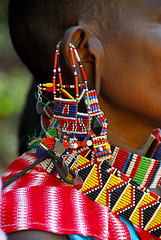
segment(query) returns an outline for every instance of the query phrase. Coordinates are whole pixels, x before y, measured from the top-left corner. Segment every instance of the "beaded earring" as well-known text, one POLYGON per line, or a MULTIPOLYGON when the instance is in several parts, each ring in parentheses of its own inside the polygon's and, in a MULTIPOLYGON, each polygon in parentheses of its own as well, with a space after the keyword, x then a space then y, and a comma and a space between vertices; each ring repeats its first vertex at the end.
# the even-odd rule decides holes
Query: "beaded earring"
MULTIPOLYGON (((75 168, 76 178, 74 178, 74 185, 82 185, 81 180, 78 174, 78 166, 77 155, 78 151, 85 149, 92 149, 91 154, 91 159, 93 163, 100 163, 106 160, 110 161, 111 157, 111 152, 110 145, 107 139, 107 131, 108 123, 101 110, 100 109, 97 97, 96 91, 94 90, 89 91, 87 84, 87 80, 85 72, 79 56, 75 46, 70 43, 69 45, 69 49, 74 75, 74 84, 67 85, 63 84, 63 79, 61 71, 60 60, 60 43, 57 44, 55 54, 53 72, 53 83, 39 84, 38 89, 38 104, 37 110, 41 111, 40 107, 41 99, 41 91, 53 92, 53 112, 52 119, 46 131, 48 137, 54 137, 54 141, 60 141, 66 149, 62 156, 63 159, 62 170, 64 166, 65 175, 67 175, 67 167, 66 162, 68 162, 68 168, 72 163, 69 164, 68 154, 75 154, 77 157, 75 159, 75 168), (81 73, 81 79, 78 78, 77 68, 79 68, 81 73), (70 93, 70 89, 75 89, 75 94, 74 96, 70 93), (85 107, 85 109, 83 112, 81 106, 82 103, 85 107), (56 136, 52 135, 56 132, 56 136)), ((39 158, 43 156, 40 154, 42 146, 38 146, 37 154, 39 158)), ((55 151, 55 145, 51 148, 55 151)))

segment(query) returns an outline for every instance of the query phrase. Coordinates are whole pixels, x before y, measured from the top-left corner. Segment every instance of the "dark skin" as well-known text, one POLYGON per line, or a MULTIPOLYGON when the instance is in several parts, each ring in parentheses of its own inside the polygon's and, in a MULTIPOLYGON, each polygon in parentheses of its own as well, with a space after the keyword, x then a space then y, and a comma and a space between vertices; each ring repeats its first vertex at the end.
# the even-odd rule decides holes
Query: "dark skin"
MULTIPOLYGON (((108 120, 109 124, 108 136, 111 143, 128 151, 134 152, 138 154, 143 154, 146 142, 153 130, 161 126, 161 113, 160 109, 161 95, 161 4, 161 0, 126 0, 122 9, 120 9, 121 19, 120 26, 120 33, 114 41, 109 42, 103 32, 101 36, 96 34, 98 33, 94 23, 88 24, 81 22, 80 26, 74 27, 70 29, 65 33, 63 41, 63 53, 66 61, 65 65, 69 68, 69 73, 73 67, 68 65, 69 54, 67 50, 70 42, 76 45, 80 56, 85 67, 85 71, 89 80, 89 87, 95 85, 96 89, 99 93, 99 100, 102 110, 105 114, 108 120)), ((34 230, 18 232, 8 234, 8 240, 27 240, 31 239, 38 240, 42 239, 49 240, 61 240, 70 239, 66 236, 58 235, 51 233, 34 230)), ((160 189, 151 189, 154 191, 161 195, 160 189)), ((106 30, 106 26, 103 28, 106 30)))

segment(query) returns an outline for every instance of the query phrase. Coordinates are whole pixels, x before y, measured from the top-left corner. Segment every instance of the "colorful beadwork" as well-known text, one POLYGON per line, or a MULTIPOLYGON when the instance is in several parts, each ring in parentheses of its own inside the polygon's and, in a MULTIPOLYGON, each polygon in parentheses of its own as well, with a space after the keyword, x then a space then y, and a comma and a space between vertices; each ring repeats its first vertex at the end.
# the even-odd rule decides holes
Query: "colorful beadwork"
MULTIPOLYGON (((56 167, 54 160, 46 159, 42 164, 46 171, 58 177, 58 178, 67 180, 70 184, 74 186, 74 179, 78 179, 83 181, 83 187, 80 183, 80 191, 92 200, 104 205, 109 206, 112 212, 120 215, 131 221, 142 228, 158 237, 161 237, 161 198, 148 190, 147 187, 156 187, 160 181, 161 175, 161 161, 144 157, 131 153, 110 145, 107 138, 108 123, 99 105, 97 95, 95 90, 88 91, 86 75, 75 47, 70 43, 69 50, 73 67, 74 75, 74 83, 70 85, 63 84, 63 79, 61 73, 61 69, 59 57, 60 53, 60 42, 56 48, 53 72, 53 83, 39 84, 39 91, 46 91, 53 92, 54 101, 51 108, 53 112, 50 115, 44 106, 44 111, 50 120, 48 126, 41 125, 45 132, 44 139, 37 148, 37 156, 42 157, 48 149, 52 149, 59 157, 61 163, 65 164, 70 171, 66 171, 67 175, 66 179, 56 171, 56 167), (56 141, 60 141, 66 149, 61 154, 56 153, 54 146, 56 141), (77 60, 83 79, 83 84, 82 79, 78 83, 78 77, 75 59, 77 60), (81 108, 79 104, 84 102, 85 108, 83 113, 81 108), (75 88, 75 96, 72 96, 70 89, 75 88)), ((44 114, 40 120, 43 123, 44 114)))
POLYGON ((115 167, 116 168, 138 183, 147 188, 156 188, 158 185, 160 181, 161 177, 161 161, 159 160, 151 159, 146 157, 131 153, 113 146, 111 148, 112 153, 112 157, 111 166, 115 167))

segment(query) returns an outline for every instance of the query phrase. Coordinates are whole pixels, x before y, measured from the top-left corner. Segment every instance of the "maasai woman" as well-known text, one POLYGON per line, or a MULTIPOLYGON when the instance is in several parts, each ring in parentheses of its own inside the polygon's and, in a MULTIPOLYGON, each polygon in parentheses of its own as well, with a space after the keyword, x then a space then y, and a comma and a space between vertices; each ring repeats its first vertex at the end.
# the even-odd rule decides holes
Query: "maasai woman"
POLYGON ((4 188, 3 192, 1 216, 1 227, 7 233, 9 239, 101 239, 156 239, 161 236, 160 210, 161 205, 159 196, 148 190, 158 191, 157 187, 160 179, 160 157, 159 150, 161 115, 160 107, 161 75, 160 67, 161 49, 160 20, 161 2, 157 0, 113 0, 87 1, 77 0, 42 1, 38 0, 11 0, 9 8, 9 21, 11 37, 15 48, 20 57, 32 73, 38 84, 37 111, 43 113, 41 119, 43 135, 28 144, 34 147, 10 165, 2 177, 4 182, 34 162, 38 158, 44 161, 4 188), (59 140, 66 149, 61 155, 55 151, 55 143, 59 140), (54 47, 60 41, 57 47, 54 61, 54 47), (106 117, 109 123, 107 140, 107 125, 106 117), (45 93, 45 101, 42 95, 43 89, 45 93), (67 186, 66 181, 72 186, 67 186), (42 102, 45 106, 42 110, 42 102), (151 159, 155 155, 156 160, 151 159))

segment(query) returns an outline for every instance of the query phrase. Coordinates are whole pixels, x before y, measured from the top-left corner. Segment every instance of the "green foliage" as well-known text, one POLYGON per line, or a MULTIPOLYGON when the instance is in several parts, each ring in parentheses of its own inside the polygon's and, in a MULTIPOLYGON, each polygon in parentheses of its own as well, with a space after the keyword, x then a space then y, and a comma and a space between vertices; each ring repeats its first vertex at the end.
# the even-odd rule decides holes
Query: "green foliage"
POLYGON ((9 117, 13 118, 15 115, 20 113, 23 105, 24 103, 24 97, 26 93, 26 89, 28 88, 29 84, 29 74, 25 69, 21 69, 17 68, 18 69, 12 69, 14 70, 10 73, 1 72, 0 75, 0 116, 3 117, 9 117))
POLYGON ((19 121, 19 116, 22 110, 24 105, 27 92, 30 84, 31 76, 25 67, 21 62, 17 56, 14 50, 10 39, 7 21, 7 10, 8 0, 1 0, 0 3, 0 137, 1 135, 0 142, 0 175, 6 167, 17 157, 17 146, 18 140, 17 136, 19 121))
MULTIPOLYGON (((16 158, 18 141, 17 136, 19 121, 19 116, 21 112, 24 105, 25 101, 26 94, 29 86, 31 77, 27 70, 24 67, 23 69, 19 68, 13 68, 11 72, 8 73, 3 71, 0 72, 0 130, 1 134, 0 143, 0 168, 6 168, 7 165, 16 158)), ((3 169, 0 169, 0 173, 1 171, 3 169)))

